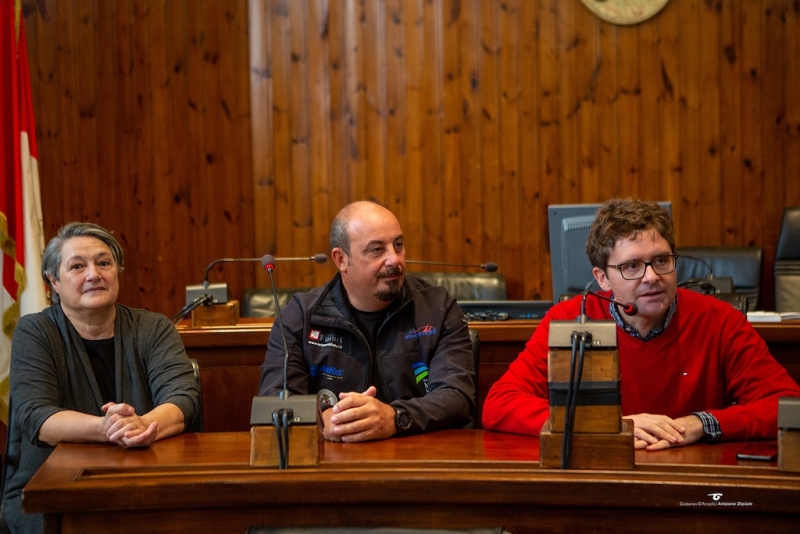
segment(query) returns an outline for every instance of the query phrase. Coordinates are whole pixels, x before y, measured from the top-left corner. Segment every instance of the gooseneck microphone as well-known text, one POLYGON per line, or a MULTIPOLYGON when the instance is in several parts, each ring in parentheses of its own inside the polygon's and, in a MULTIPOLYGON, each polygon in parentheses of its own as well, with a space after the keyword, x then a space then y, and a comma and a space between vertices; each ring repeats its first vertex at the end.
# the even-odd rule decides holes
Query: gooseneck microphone
POLYGON ((283 389, 280 394, 281 400, 285 400, 289 397, 288 388, 288 372, 289 352, 282 321, 281 309, 274 282, 273 272, 275 268, 275 258, 271 255, 267 254, 262 257, 260 261, 262 266, 269 274, 271 286, 276 312, 276 318, 275 325, 278 325, 281 333, 284 352, 283 381, 283 389))
POLYGON ((616 305, 628 316, 635 316, 638 312, 638 306, 634 303, 625 301, 614 296, 608 297, 596 292, 586 290, 583 293, 581 305, 581 316, 585 316, 585 305, 587 296, 591 295, 616 305))
MULTIPOLYGON (((289 351, 282 319, 282 312, 276 290, 273 273, 278 259, 269 254, 260 257, 261 265, 269 274, 276 313, 272 334, 276 328, 280 330, 284 354, 283 371, 283 388, 278 397, 254 397, 251 415, 251 424, 271 424, 275 426, 279 464, 280 469, 288 469, 289 451, 289 427, 293 424, 316 424, 317 402, 317 395, 291 395, 288 390, 288 379, 289 351)), ((315 259, 318 263, 322 262, 315 259)))
POLYGON ((201 305, 209 305, 213 303, 214 299, 213 295, 209 294, 202 294, 187 304, 172 317, 171 320, 176 325, 184 318, 195 309, 201 305))
POLYGON ((281 261, 313 261, 320 264, 326 263, 327 259, 326 255, 322 253, 307 257, 291 257, 279 258, 277 259, 270 255, 265 256, 261 258, 221 258, 213 261, 206 267, 204 278, 202 283, 203 287, 208 287, 209 283, 209 274, 212 267, 220 263, 227 262, 262 262, 262 267, 264 266, 263 262, 264 258, 268 256, 272 258, 273 264, 276 260, 281 261))
POLYGON ((551 322, 551 336, 554 328, 563 328, 565 335, 570 329, 569 338, 569 345, 571 349, 569 371, 567 382, 566 400, 564 406, 564 424, 563 437, 561 445, 561 468, 566 469, 570 467, 572 447, 572 436, 574 428, 577 400, 581 387, 583 369, 586 351, 595 347, 612 346, 616 347, 616 323, 612 321, 591 321, 586 314, 586 299, 590 295, 612 303, 621 308, 625 314, 632 316, 638 314, 638 307, 633 303, 622 301, 614 296, 608 297, 590 290, 592 282, 588 283, 582 294, 580 313, 577 319, 580 325, 580 330, 576 330, 573 326, 551 322))
MULTIPOLYGON (((206 267, 202 283, 197 285, 190 285, 186 287, 186 305, 172 317, 172 323, 177 324, 193 310, 201 305, 222 304, 227 303, 230 297, 226 283, 209 283, 209 275, 212 268, 219 263, 238 262, 258 262, 264 258, 221 258, 213 261, 206 267)), ((327 255, 319 253, 309 257, 297 257, 273 258, 273 261, 312 261, 319 264, 326 263, 327 255)))
POLYGON ((695 261, 705 266, 708 272, 705 278, 692 278, 678 282, 677 286, 681 288, 693 289, 701 293, 711 295, 716 295, 722 293, 735 293, 735 288, 732 277, 718 277, 714 275, 711 264, 703 259, 697 257, 686 255, 678 255, 679 260, 680 258, 695 261))
POLYGON ((430 265, 449 266, 467 268, 479 268, 484 270, 487 272, 496 272, 498 267, 496 263, 492 262, 488 262, 476 265, 470 264, 463 264, 440 262, 417 260, 406 260, 405 264, 417 264, 430 265))

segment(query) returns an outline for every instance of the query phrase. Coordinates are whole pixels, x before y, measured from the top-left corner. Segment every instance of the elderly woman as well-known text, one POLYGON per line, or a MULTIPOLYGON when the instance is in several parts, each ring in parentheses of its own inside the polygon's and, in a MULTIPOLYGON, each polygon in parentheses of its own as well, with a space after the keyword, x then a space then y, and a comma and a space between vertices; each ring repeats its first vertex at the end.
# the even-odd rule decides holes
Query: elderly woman
POLYGON ((23 438, 19 468, 5 487, 3 512, 13 532, 42 532, 42 516, 21 514, 21 491, 58 443, 63 441, 112 443, 125 448, 147 446, 156 441, 195 427, 200 405, 200 396, 191 365, 176 329, 166 316, 117 304, 119 275, 123 268, 123 254, 119 243, 106 229, 90 223, 69 223, 47 245, 42 262, 42 276, 51 290, 52 306, 39 313, 21 317, 13 338, 10 378, 12 406, 23 438))

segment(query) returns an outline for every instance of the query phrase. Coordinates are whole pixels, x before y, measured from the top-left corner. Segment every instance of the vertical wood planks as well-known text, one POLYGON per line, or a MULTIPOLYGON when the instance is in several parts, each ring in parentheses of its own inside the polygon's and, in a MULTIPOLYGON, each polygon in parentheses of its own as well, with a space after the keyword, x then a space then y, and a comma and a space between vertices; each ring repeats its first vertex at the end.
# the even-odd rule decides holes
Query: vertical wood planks
MULTIPOLYGON (((671 1, 656 17, 632 27, 604 23, 578 2, 547 0, 290 0, 61 2, 25 0, 24 5, 40 151, 40 175, 47 238, 69 220, 91 220, 113 229, 126 250, 128 262, 120 302, 173 314, 184 302, 183 287, 200 282, 206 264, 219 257, 304 256, 327 251, 330 220, 346 202, 370 197, 394 210, 404 227, 408 258, 473 264, 495 260, 506 275, 510 298, 550 298, 550 263, 546 213, 548 204, 598 202, 617 195, 671 201, 680 245, 753 245, 765 248, 765 289, 769 281, 782 207, 800 204, 800 105, 797 98, 800 14, 792 0, 744 0, 740 2, 671 1)), ((235 298, 245 287, 269 283, 257 266, 225 264, 212 270, 212 281, 227 281, 235 298)), ((298 264, 280 267, 277 284, 288 287, 323 284, 334 272, 329 265, 298 264)))

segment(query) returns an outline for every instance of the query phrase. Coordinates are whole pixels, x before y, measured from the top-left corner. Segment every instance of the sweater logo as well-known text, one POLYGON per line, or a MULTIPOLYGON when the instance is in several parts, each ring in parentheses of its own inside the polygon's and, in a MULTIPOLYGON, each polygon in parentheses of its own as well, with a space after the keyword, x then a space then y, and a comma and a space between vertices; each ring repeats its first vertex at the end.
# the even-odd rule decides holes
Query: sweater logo
POLYGON ((343 346, 343 337, 334 333, 323 333, 319 330, 313 329, 309 332, 308 339, 308 344, 323 347, 333 347, 341 350, 343 346))
POLYGON ((426 325, 411 331, 405 335, 405 339, 409 339, 416 338, 423 336, 434 335, 437 333, 436 328, 430 325, 426 325))

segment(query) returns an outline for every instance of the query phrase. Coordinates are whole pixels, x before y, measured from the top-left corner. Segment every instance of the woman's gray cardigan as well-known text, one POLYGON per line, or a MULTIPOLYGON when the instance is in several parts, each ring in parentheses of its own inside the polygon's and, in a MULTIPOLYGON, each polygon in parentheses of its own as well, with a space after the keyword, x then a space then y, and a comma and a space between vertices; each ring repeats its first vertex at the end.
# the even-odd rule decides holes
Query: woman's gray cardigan
MULTIPOLYGON (((4 490, 3 512, 12 526, 20 520, 27 524, 19 531, 27 531, 26 525, 41 530, 41 518, 36 518, 38 525, 30 525, 28 514, 21 518, 20 499, 22 490, 54 448, 38 440, 39 430, 49 417, 61 410, 72 410, 99 416, 103 415, 101 408, 104 403, 82 340, 58 303, 39 313, 21 317, 13 337, 10 375, 11 403, 23 436, 19 468, 4 490)), ((190 363, 179 335, 173 324, 163 315, 117 304, 114 337, 117 403, 127 403, 134 407, 140 416, 165 403, 173 403, 183 412, 186 430, 194 428, 196 415, 200 415, 200 392, 190 363)))

